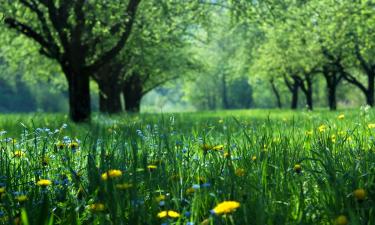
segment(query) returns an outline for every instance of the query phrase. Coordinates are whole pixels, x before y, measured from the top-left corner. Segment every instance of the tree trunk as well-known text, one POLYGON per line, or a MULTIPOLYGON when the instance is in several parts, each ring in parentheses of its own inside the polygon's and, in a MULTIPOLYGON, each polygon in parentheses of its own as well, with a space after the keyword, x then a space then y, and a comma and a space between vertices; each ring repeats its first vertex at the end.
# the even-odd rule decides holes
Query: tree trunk
POLYGON ((89 76, 85 74, 79 74, 69 73, 65 72, 68 80, 69 90, 69 102, 70 110, 69 114, 71 119, 75 122, 86 122, 90 120, 91 111, 90 84, 89 80, 89 76))
POLYGON ((228 99, 227 92, 226 75, 224 72, 222 75, 222 104, 224 109, 228 109, 229 108, 229 104, 228 99))
POLYGON ((273 92, 276 98, 277 107, 281 109, 282 107, 281 97, 279 92, 275 84, 273 79, 270 80, 270 81, 272 89, 273 92))
POLYGON ((100 112, 105 113, 111 114, 118 113, 122 111, 121 100, 120 96, 121 94, 121 87, 118 83, 117 81, 100 81, 99 83, 98 81, 99 91, 99 108, 100 112))
POLYGON ((132 75, 124 82, 123 93, 125 101, 125 110, 128 112, 139 112, 140 110, 140 106, 141 100, 143 96, 143 87, 142 82, 139 76, 137 75, 132 75))
POLYGON ((298 83, 295 82, 293 85, 292 91, 291 89, 292 94, 291 109, 297 109, 298 105, 298 97, 299 97, 298 95, 299 87, 298 83))
POLYGON ((368 74, 368 87, 366 95, 366 100, 368 105, 372 107, 374 106, 374 89, 375 73, 370 73, 372 74, 368 74))
POLYGON ((310 77, 306 77, 307 84, 306 93, 305 91, 307 105, 309 110, 313 110, 313 96, 312 81, 310 77))
POLYGON ((323 75, 324 75, 326 81, 326 85, 328 101, 328 105, 330 110, 333 111, 337 109, 336 91, 336 87, 338 83, 337 80, 336 73, 334 72, 329 72, 328 69, 324 69, 323 75))

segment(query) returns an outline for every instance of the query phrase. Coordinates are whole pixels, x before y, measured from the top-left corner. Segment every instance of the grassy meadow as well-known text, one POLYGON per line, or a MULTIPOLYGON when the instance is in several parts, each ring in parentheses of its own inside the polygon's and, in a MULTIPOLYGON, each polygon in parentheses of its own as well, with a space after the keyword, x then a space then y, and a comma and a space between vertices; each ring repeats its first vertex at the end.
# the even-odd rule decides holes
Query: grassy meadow
POLYGON ((313 112, 303 111, 297 112, 272 110, 230 111, 171 114, 154 114, 122 115, 110 117, 94 115, 91 124, 77 125, 69 122, 64 115, 54 114, 1 115, 0 120, 0 224, 49 225, 56 224, 73 225, 104 224, 155 225, 159 224, 208 225, 251 225, 296 224, 375 225, 375 111, 363 108, 339 112, 319 111, 313 112))

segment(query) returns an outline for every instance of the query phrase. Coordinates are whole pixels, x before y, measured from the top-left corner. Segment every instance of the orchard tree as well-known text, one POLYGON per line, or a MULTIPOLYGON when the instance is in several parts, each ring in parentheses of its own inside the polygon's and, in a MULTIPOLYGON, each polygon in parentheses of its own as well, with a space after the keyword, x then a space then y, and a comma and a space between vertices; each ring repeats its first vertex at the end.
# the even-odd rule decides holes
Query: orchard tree
POLYGON ((118 55, 125 46, 130 36, 135 19, 137 10, 141 0, 106 1, 64 0, 12 0, 10 1, 2 1, 0 4, 1 13, 5 15, 4 23, 7 27, 16 31, 33 40, 40 45, 40 53, 47 57, 53 59, 60 65, 68 84, 69 96, 70 116, 73 121, 78 122, 87 121, 90 117, 91 110, 90 105, 90 76, 107 64, 118 55))

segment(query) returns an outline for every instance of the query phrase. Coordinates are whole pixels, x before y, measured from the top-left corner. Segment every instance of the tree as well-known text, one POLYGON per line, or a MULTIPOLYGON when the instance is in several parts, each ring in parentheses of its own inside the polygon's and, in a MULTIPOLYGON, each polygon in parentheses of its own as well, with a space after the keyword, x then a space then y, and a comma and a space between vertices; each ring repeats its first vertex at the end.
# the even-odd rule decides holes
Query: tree
POLYGON ((88 121, 91 112, 90 99, 90 90, 89 85, 90 75, 101 68, 117 56, 124 47, 130 35, 140 0, 118 1, 105 2, 101 1, 91 1, 79 0, 75 1, 65 0, 60 1, 32 0, 15 0, 17 1, 7 2, 3 1, 0 6, 1 12, 6 14, 5 23, 9 28, 15 30, 38 43, 40 46, 40 53, 47 57, 54 59, 60 66, 67 80, 69 93, 70 116, 73 121, 77 122, 88 121), (110 37, 113 30, 119 30, 118 34, 115 39, 110 37), (99 44, 107 48, 98 49, 99 44))

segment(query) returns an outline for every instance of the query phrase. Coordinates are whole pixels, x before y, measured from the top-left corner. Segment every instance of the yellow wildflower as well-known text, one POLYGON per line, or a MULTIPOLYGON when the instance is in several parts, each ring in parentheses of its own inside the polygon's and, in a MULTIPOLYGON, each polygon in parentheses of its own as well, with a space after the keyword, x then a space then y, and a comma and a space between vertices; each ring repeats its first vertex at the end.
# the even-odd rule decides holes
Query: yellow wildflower
POLYGON ((256 161, 257 157, 256 156, 252 156, 252 161, 256 161))
POLYGON ((101 212, 105 210, 105 205, 101 203, 95 203, 91 204, 87 207, 91 210, 89 211, 97 212, 101 212))
POLYGON ((331 141, 334 143, 336 143, 336 135, 332 135, 331 137, 331 141))
POLYGON ((340 114, 337 118, 341 120, 345 118, 345 115, 344 114, 340 114))
POLYGON ((46 187, 52 184, 52 182, 50 180, 46 179, 39 179, 41 180, 37 181, 36 185, 37 183, 37 185, 42 187, 46 187))
POLYGON ((14 157, 19 158, 26 156, 25 155, 25 153, 19 150, 18 150, 14 152, 14 157))
POLYGON ((323 124, 324 125, 320 125, 318 128, 319 132, 321 132, 321 133, 326 131, 327 127, 327 126, 323 124))
POLYGON ((122 176, 122 171, 120 170, 114 169, 112 169, 106 172, 101 175, 102 180, 107 180, 109 178, 114 178, 122 176))
POLYGON ((79 146, 78 142, 73 141, 73 143, 72 141, 69 145, 69 148, 74 149, 78 148, 79 146))
POLYGON ((214 213, 218 215, 222 214, 226 214, 231 213, 235 211, 236 211, 236 209, 240 207, 240 203, 235 201, 223 201, 223 202, 218 204, 212 211, 214 213))
POLYGON ((342 215, 341 215, 337 217, 334 222, 335 225, 346 225, 348 224, 348 220, 346 216, 342 215))
POLYGON ((180 217, 180 214, 178 212, 171 210, 165 211, 167 210, 163 211, 162 211, 157 214, 157 217, 160 218, 165 218, 167 217, 172 218, 176 218, 180 217))
POLYGON ((160 195, 154 199, 158 202, 163 201, 167 198, 166 197, 165 195, 160 195))
POLYGON ((217 150, 215 151, 223 150, 224 146, 225 145, 217 145, 213 147, 212 146, 212 150, 217 150))
POLYGON ((15 199, 19 202, 24 202, 28 200, 28 197, 25 195, 18 195, 20 196, 16 196, 15 199))
POLYGON ((369 125, 368 123, 368 128, 371 129, 375 128, 375 123, 370 123, 369 125))
POLYGON ((134 185, 131 183, 125 183, 121 184, 116 184, 116 188, 120 190, 126 190, 132 188, 134 185))
POLYGON ((56 147, 61 150, 64 149, 65 145, 63 142, 59 141, 56 143, 56 147))
POLYGON ((157 169, 157 166, 155 165, 148 165, 147 167, 149 171, 152 171, 157 169))
POLYGON ((224 152, 223 157, 225 158, 229 158, 231 156, 230 152, 224 152))
POLYGON ((6 189, 5 187, 0 187, 0 195, 4 193, 5 193, 6 189))
POLYGON ((312 136, 313 134, 313 130, 308 130, 310 131, 305 131, 305 135, 308 136, 312 136))
POLYGON ((241 168, 237 168, 235 171, 235 175, 239 177, 241 177, 245 175, 245 169, 241 168))
POLYGON ((186 192, 188 194, 193 194, 195 191, 196 190, 192 187, 191 187, 187 189, 186 192))
POLYGON ((353 191, 353 196, 354 196, 356 200, 361 201, 362 201, 366 198, 367 194, 365 190, 361 188, 357 189, 353 191))
POLYGON ((295 169, 293 170, 297 173, 301 173, 302 169, 302 166, 300 164, 296 164, 293 169, 295 169))

